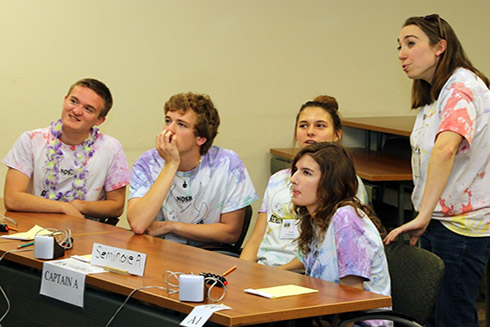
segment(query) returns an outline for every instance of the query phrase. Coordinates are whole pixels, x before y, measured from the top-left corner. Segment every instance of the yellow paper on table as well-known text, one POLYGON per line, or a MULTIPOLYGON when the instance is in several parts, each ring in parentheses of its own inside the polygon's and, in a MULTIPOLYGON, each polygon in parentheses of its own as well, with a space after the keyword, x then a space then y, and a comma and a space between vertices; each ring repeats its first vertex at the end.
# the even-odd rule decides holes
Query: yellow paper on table
POLYGON ((257 295, 262 296, 268 298, 276 298, 289 296, 305 294, 319 292, 318 290, 300 286, 289 284, 291 285, 285 285, 266 288, 254 289, 245 289, 244 291, 248 293, 257 295))
POLYGON ((27 241, 28 240, 34 240, 36 234, 39 235, 48 235, 52 233, 51 231, 47 230, 43 230, 44 228, 40 226, 36 225, 35 226, 30 229, 30 230, 26 232, 16 233, 14 234, 2 235, 1 238, 13 239, 18 240, 23 240, 27 241))

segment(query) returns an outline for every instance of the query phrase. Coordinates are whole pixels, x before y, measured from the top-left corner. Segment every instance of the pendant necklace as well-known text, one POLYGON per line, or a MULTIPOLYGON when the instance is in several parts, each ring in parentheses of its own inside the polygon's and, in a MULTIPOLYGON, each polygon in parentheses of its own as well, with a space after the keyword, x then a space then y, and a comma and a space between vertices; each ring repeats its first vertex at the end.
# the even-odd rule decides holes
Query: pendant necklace
POLYGON ((195 174, 198 169, 199 165, 201 164, 202 158, 203 157, 201 157, 198 164, 193 170, 193 171, 189 177, 185 178, 184 178, 180 176, 177 173, 174 175, 184 181, 183 182, 182 187, 185 188, 187 188, 188 184, 187 185, 187 180, 188 180, 195 174))

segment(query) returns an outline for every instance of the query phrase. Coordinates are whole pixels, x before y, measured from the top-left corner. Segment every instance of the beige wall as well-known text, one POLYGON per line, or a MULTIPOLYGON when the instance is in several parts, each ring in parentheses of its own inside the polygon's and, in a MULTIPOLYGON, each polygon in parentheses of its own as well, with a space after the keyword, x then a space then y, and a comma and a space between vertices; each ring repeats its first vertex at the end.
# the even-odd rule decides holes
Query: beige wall
MULTIPOLYGON (((322 92, 338 98, 343 116, 402 115, 409 113, 410 82, 404 75, 397 60, 396 39, 405 17, 438 12, 453 25, 474 65, 490 76, 490 41, 488 37, 490 4, 488 0, 465 2, 453 0, 422 1, 299 1, 285 0, 241 1, 221 0, 183 1, 143 0, 139 1, 99 0, 74 1, 68 0, 2 0, 0 14, 0 107, 2 111, 0 157, 4 156, 18 136, 25 130, 46 126, 59 117, 62 99, 70 84, 82 77, 94 77, 102 80, 111 88, 115 101, 114 108, 101 128, 121 141, 131 164, 146 150, 154 146, 154 138, 163 126, 162 104, 173 94, 184 90, 210 94, 220 112, 222 123, 216 145, 236 150, 244 161, 261 199, 269 174, 269 147, 290 147, 295 115, 301 104, 322 92)), ((2 164, 0 172, 1 190, 6 169, 2 164)))

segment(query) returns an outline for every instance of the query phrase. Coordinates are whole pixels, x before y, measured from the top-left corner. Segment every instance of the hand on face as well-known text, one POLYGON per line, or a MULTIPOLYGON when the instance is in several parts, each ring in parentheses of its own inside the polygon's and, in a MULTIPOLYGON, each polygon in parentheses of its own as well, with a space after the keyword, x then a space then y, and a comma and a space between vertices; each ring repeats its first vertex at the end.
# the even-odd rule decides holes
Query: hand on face
POLYGON ((180 155, 177 146, 177 135, 170 131, 165 128, 156 136, 156 148, 159 154, 167 163, 171 162, 180 163, 180 155))

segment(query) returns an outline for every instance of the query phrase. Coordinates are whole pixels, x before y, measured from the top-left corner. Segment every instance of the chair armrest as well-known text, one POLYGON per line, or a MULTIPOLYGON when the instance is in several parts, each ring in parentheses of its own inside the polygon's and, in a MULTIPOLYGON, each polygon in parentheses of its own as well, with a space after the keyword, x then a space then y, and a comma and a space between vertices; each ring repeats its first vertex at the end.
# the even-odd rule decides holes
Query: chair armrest
POLYGON ((370 320, 387 320, 397 322, 404 326, 413 327, 424 327, 419 324, 411 317, 402 313, 390 310, 380 309, 374 309, 372 310, 359 311, 353 312, 343 313, 338 316, 340 321, 339 323, 334 326, 339 327, 344 327, 353 322, 363 321, 370 320))
POLYGON ((220 253, 235 257, 239 257, 241 251, 240 251, 234 246, 230 244, 222 243, 204 243, 198 246, 198 247, 206 250, 220 253))

